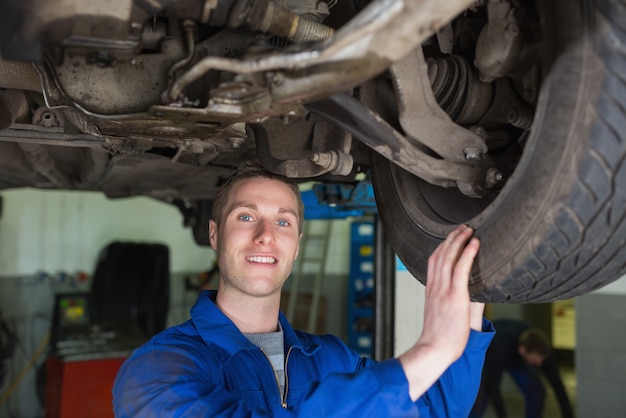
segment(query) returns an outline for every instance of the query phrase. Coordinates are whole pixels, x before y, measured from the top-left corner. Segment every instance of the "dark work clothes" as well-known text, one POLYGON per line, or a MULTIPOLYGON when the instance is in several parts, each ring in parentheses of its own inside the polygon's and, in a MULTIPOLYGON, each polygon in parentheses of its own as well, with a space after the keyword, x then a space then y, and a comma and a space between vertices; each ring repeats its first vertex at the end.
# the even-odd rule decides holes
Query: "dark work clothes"
POLYGON ((540 369, 553 388, 561 410, 562 417, 567 418, 573 417, 571 405, 559 374, 557 363, 552 353, 547 357, 540 368, 527 364, 519 353, 519 339, 522 333, 531 326, 519 320, 502 319, 492 321, 496 330, 496 334, 487 352, 481 385, 478 398, 470 417, 481 417, 487 406, 487 401, 491 400, 498 417, 503 418, 507 416, 500 390, 501 381, 504 371, 508 372, 524 395, 526 406, 526 418, 541 418, 545 399, 545 389, 538 373, 540 369))

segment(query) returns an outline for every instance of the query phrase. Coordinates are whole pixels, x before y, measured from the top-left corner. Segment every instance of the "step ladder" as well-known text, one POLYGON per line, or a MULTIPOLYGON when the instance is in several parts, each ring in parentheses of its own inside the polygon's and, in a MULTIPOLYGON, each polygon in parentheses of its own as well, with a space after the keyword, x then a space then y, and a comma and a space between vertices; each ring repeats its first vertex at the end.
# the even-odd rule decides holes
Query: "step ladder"
POLYGON ((302 283, 306 267, 315 264, 316 268, 312 283, 312 296, 308 312, 308 321, 306 331, 310 333, 315 333, 317 325, 319 306, 328 255, 328 249, 332 224, 330 218, 322 221, 315 221, 323 223, 319 227, 321 231, 315 233, 311 232, 312 226, 312 221, 305 221, 303 228, 303 235, 300 245, 300 250, 299 254, 300 260, 292 280, 286 314, 289 321, 293 323, 295 316, 295 311, 301 291, 302 283))

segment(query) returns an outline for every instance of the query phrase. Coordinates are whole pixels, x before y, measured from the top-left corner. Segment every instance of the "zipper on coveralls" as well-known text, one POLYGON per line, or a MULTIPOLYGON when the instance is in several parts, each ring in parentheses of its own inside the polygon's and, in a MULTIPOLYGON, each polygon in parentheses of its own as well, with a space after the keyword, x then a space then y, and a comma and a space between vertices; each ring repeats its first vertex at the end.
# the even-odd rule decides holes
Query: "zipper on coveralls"
POLYGON ((286 409, 287 407, 286 399, 288 391, 289 383, 287 371, 287 366, 290 354, 292 350, 292 347, 290 347, 287 353, 284 366, 285 380, 285 389, 283 394, 280 393, 280 384, 277 372, 268 356, 262 348, 260 348, 261 351, 266 358, 270 365, 274 374, 275 379, 277 386, 278 391, 281 398, 281 404, 282 408, 286 409))

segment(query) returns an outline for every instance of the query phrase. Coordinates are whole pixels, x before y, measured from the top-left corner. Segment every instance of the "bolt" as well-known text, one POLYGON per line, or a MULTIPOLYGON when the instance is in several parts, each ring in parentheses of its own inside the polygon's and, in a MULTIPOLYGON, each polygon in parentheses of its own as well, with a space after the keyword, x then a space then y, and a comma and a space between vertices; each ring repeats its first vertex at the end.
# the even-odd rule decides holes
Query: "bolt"
POLYGON ((469 147, 471 148, 468 148, 464 149, 465 158, 469 160, 472 159, 477 159, 479 158, 481 153, 479 149, 469 147))
POLYGON ((272 78, 272 83, 276 86, 281 86, 283 85, 285 81, 285 77, 284 73, 280 72, 278 72, 274 74, 272 78))
POLYGON ((311 155, 311 160, 317 165, 324 168, 328 168, 331 167, 333 161, 332 154, 327 152, 316 152, 311 155))
POLYGON ((322 153, 316 152, 311 155, 311 161, 317 164, 321 164, 320 163, 322 159, 323 158, 322 153))
POLYGON ((245 138, 237 137, 231 137, 228 139, 230 142, 232 147, 235 148, 240 148, 243 143, 245 142, 245 138))
POLYGON ((487 172, 486 178, 486 182, 488 186, 493 186, 499 183, 503 180, 503 176, 501 172, 495 168, 489 168, 487 172))

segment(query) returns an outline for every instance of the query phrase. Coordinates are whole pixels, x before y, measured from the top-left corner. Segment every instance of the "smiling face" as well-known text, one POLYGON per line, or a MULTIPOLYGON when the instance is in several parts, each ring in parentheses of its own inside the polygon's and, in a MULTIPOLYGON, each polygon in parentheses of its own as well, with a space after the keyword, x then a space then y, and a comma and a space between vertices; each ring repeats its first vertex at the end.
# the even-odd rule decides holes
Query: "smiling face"
POLYGON ((260 297, 270 295, 279 296, 282 286, 288 277, 298 253, 300 234, 298 224, 298 198, 288 186, 280 181, 266 178, 247 178, 236 183, 231 190, 223 210, 219 225, 212 220, 209 225, 209 236, 211 244, 217 253, 220 273, 219 292, 223 294, 260 297))

